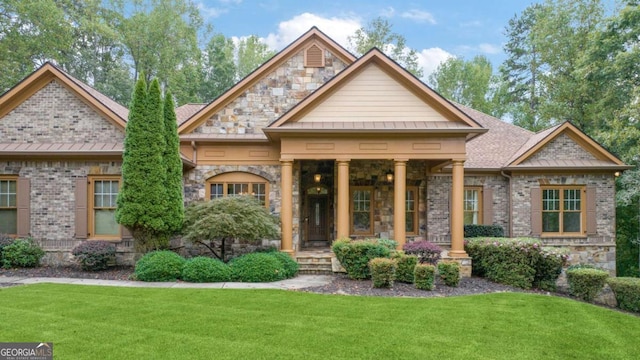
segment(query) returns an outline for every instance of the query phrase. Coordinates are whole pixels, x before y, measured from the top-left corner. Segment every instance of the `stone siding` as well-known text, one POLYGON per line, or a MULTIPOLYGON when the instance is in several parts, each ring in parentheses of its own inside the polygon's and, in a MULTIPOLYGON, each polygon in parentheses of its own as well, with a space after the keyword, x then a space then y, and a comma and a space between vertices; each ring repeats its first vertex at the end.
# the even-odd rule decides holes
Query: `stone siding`
POLYGON ((595 160, 594 155, 587 151, 573 140, 567 134, 562 134, 549 143, 530 157, 522 164, 526 164, 530 161, 549 160, 595 160))
POLYGON ((344 69, 347 65, 330 52, 325 51, 325 68, 304 68, 304 51, 300 51, 272 72, 268 74, 221 110, 195 129, 193 133, 246 134, 260 133, 262 129, 281 116, 307 96, 344 69))
POLYGON ((124 139, 124 131, 110 121, 103 117, 64 86, 54 80, 33 95, 2 118, 2 142, 29 143, 121 143, 124 139))

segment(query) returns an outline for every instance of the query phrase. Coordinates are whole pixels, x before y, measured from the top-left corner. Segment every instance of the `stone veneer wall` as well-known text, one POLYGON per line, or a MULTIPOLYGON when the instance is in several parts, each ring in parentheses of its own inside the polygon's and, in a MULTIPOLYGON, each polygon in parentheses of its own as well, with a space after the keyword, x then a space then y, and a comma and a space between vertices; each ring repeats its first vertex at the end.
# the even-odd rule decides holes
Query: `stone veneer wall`
POLYGON ((194 130, 194 133, 249 134, 260 133, 262 129, 278 118, 319 87, 332 78, 346 67, 345 63, 328 51, 325 51, 325 68, 304 68, 304 51, 300 51, 271 73, 267 75, 220 111, 194 130))
POLYGON ((124 131, 99 114, 61 84, 54 80, 33 95, 2 118, 3 142, 30 143, 118 143, 124 141, 124 131))
POLYGON ((568 176, 550 175, 521 175, 513 177, 513 237, 531 236, 531 203, 530 188, 535 187, 540 187, 540 181, 553 185, 588 185, 596 188, 596 206, 597 234, 583 237, 549 238, 545 237, 541 239, 546 245, 551 246, 565 247, 571 249, 571 256, 570 263, 586 263, 593 264, 606 269, 615 275, 615 200, 615 180, 612 174, 580 174, 568 176))
MULTIPOLYGON (((54 265, 67 264, 72 262, 70 251, 81 241, 75 238, 75 180, 93 174, 121 174, 121 162, 73 161, 2 161, 0 165, 0 174, 7 175, 16 175, 30 179, 30 235, 48 252, 42 262, 54 265)), ((117 242, 118 260, 121 263, 131 263, 133 259, 133 244, 129 241, 117 242)))

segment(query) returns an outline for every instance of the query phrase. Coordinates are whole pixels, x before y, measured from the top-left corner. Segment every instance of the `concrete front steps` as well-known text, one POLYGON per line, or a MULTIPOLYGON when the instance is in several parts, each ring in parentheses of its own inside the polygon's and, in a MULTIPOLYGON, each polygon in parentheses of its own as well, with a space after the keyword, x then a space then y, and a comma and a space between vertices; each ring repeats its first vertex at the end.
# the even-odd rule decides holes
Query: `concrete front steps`
POLYGON ((332 262, 336 262, 334 254, 329 249, 323 250, 301 251, 296 253, 296 260, 300 266, 299 271, 300 274, 315 275, 328 275, 333 274, 332 262))

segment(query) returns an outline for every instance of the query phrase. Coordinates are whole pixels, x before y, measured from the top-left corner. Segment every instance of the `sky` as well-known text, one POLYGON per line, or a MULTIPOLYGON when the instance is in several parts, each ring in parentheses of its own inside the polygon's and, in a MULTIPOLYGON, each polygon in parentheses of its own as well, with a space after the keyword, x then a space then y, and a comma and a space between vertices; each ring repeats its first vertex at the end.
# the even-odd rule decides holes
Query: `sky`
POLYGON ((214 25, 214 31, 235 38, 257 35, 272 49, 280 50, 315 25, 334 40, 348 48, 348 37, 376 17, 381 17, 393 25, 393 31, 405 37, 407 41, 407 46, 416 50, 426 78, 442 61, 452 56, 470 59, 477 55, 484 55, 491 61, 495 70, 506 59, 502 47, 506 40, 504 31, 509 20, 535 2, 534 0, 444 0, 411 1, 345 0, 292 1, 276 0, 194 0, 206 22, 214 25))

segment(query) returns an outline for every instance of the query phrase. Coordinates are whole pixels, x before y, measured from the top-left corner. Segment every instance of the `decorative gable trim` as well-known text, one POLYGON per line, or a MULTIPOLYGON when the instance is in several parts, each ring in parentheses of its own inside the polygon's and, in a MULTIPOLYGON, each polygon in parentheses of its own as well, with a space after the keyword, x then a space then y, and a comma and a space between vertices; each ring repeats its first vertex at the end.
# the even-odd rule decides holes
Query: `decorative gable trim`
POLYGON ((451 121, 462 123, 470 128, 477 129, 483 129, 481 125, 429 87, 385 55, 378 48, 374 48, 360 58, 294 107, 266 128, 267 132, 272 132, 282 125, 288 122, 295 122, 321 103, 341 87, 359 74, 368 66, 374 64, 396 80, 414 94, 442 114, 451 121))
POLYGON ((53 81, 57 81, 77 96, 84 102, 100 114, 124 131, 126 124, 126 118, 119 113, 127 112, 126 108, 116 105, 122 108, 117 111, 100 100, 86 89, 82 83, 59 69, 52 64, 47 62, 1 96, 0 97, 0 119, 6 115, 34 94, 53 81))
POLYGON ((562 134, 565 134, 591 154, 597 159, 603 161, 608 161, 612 163, 612 165, 625 166, 623 162, 583 132, 570 122, 565 122, 557 127, 543 138, 528 149, 508 165, 508 168, 522 164, 534 154, 543 148, 562 134))
POLYGON ((304 52, 304 66, 307 67, 317 68, 321 68, 325 66, 325 61, 324 50, 317 42, 313 42, 304 52))
POLYGON ((203 122, 219 111, 246 91, 250 87, 252 86, 285 62, 292 56, 297 53, 304 50, 311 43, 317 44, 322 48, 328 50, 341 60, 347 64, 353 63, 357 58, 314 26, 311 29, 265 63, 251 73, 226 92, 201 109, 178 127, 178 131, 181 135, 191 132, 203 122))

